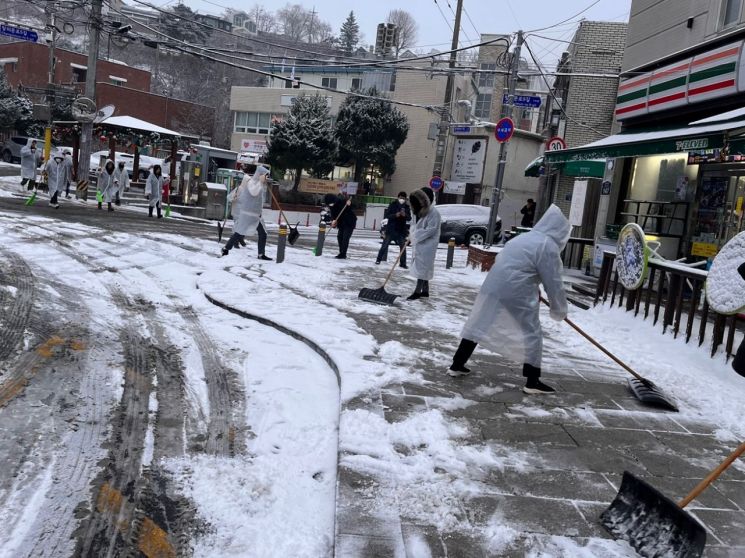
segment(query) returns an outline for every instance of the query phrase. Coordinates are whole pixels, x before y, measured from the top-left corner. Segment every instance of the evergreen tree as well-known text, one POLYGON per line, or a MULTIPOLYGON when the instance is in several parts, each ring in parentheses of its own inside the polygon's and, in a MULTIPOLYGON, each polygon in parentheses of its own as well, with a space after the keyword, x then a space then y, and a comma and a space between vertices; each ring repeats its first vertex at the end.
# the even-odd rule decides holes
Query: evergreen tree
POLYGON ((192 9, 185 5, 179 3, 170 10, 171 14, 161 14, 161 26, 166 34, 176 39, 187 42, 200 44, 205 42, 207 38, 211 35, 211 30, 206 27, 195 22, 197 15, 192 9))
POLYGON ((344 53, 348 55, 351 55, 358 45, 360 37, 359 34, 359 26, 356 21, 353 10, 351 11, 348 17, 342 25, 339 38, 339 43, 344 53))
POLYGON ((16 130, 20 133, 26 133, 34 123, 33 118, 33 103, 27 98, 18 96, 12 89, 8 82, 4 71, 0 67, 0 128, 11 128, 16 130))
POLYGON ((325 176, 332 170, 337 156, 337 143, 330 122, 329 106, 325 97, 304 95, 296 98, 286 118, 272 124, 268 145, 267 160, 271 165, 281 169, 292 169, 295 173, 294 191, 298 189, 302 171, 307 170, 317 177, 325 176))
POLYGON ((360 182, 363 172, 369 166, 374 164, 383 175, 390 176, 395 170, 395 157, 398 150, 407 138, 409 126, 406 116, 394 107, 390 101, 380 97, 376 89, 372 88, 363 92, 367 97, 348 95, 340 107, 335 130, 342 162, 353 162, 355 166, 355 181, 360 182))

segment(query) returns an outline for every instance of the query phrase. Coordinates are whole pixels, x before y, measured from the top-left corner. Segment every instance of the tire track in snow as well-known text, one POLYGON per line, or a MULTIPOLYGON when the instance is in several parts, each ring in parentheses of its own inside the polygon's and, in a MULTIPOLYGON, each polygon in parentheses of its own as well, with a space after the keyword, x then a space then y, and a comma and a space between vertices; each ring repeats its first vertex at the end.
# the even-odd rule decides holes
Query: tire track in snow
POLYGON ((30 269, 23 259, 11 252, 0 248, 0 307, 3 311, 0 323, 0 362, 4 362, 23 340, 23 333, 29 318, 34 294, 34 285, 33 276, 30 269), (14 289, 14 294, 7 287, 14 289))

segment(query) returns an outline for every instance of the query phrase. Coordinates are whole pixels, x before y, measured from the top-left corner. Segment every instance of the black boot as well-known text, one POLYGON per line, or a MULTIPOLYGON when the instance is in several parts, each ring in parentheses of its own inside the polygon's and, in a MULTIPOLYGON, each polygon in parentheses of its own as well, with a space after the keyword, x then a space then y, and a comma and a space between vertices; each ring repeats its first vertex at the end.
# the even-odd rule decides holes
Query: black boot
POLYGON ((112 206, 112 203, 110 202, 108 202, 108 210, 109 212, 113 212, 114 210, 112 206))
POLYGON ((269 257, 264 254, 262 254, 258 256, 259 261, 260 260, 267 261, 273 261, 273 259, 269 257))
POLYGON ((98 202, 98 209, 101 210, 102 208, 102 202, 98 202))
POLYGON ((159 204, 156 206, 157 210, 157 217, 158 219, 162 218, 162 216, 160 204, 159 204))
POLYGON ((116 195, 115 201, 115 205, 120 206, 121 204, 120 196, 118 192, 116 195))
POLYGON ((453 377, 458 377, 467 375, 472 371, 465 366, 472 355, 477 345, 476 342, 466 339, 461 339, 459 346, 453 358, 453 362, 447 372, 447 374, 453 377))
POLYGON ((527 394, 547 394, 554 393, 555 389, 545 384, 540 381, 541 369, 527 363, 524 363, 523 368, 523 376, 527 378, 526 384, 523 388, 523 392, 527 394))
POLYGON ((150 206, 148 208, 148 215, 149 217, 153 217, 153 208, 154 207, 150 206))

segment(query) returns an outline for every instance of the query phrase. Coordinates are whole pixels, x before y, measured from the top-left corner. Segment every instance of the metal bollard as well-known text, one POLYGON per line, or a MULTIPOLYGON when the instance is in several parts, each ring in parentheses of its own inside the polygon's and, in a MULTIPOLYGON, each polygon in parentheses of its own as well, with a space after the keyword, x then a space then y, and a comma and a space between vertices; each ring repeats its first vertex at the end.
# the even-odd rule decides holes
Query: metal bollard
POLYGON ((323 251, 324 241, 325 243, 326 225, 322 221, 319 225, 319 229, 318 233, 317 242, 314 253, 315 253, 315 256, 321 256, 323 251))
POLYGON ((451 237, 448 241, 447 255, 446 262, 446 269, 452 268, 453 264, 455 244, 455 238, 451 237))
POLYGON ((284 261, 286 242, 287 242, 288 228, 286 224, 281 224, 279 228, 278 245, 277 243, 276 263, 281 263, 284 261))

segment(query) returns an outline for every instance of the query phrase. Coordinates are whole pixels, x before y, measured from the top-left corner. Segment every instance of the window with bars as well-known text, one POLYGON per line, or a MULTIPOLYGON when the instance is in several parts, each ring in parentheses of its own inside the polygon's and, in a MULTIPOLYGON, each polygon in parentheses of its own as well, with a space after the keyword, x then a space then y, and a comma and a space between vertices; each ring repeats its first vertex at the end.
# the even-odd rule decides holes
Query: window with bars
MULTIPOLYGON (((494 73, 479 73, 478 84, 478 88, 494 88, 495 75, 494 73)), ((489 71, 495 71, 497 66, 496 63, 481 63, 479 67, 480 70, 489 71)))
POLYGON ((357 91, 361 89, 362 83, 362 79, 360 78, 352 78, 351 83, 351 90, 353 91, 357 91))
POLYGON ((276 120, 279 115, 263 112, 237 112, 235 113, 234 126, 234 133, 243 133, 268 134, 273 117, 276 120))
POLYGON ((477 97, 475 106, 474 111, 474 116, 478 118, 489 118, 491 109, 492 98, 492 94, 479 94, 477 97))

